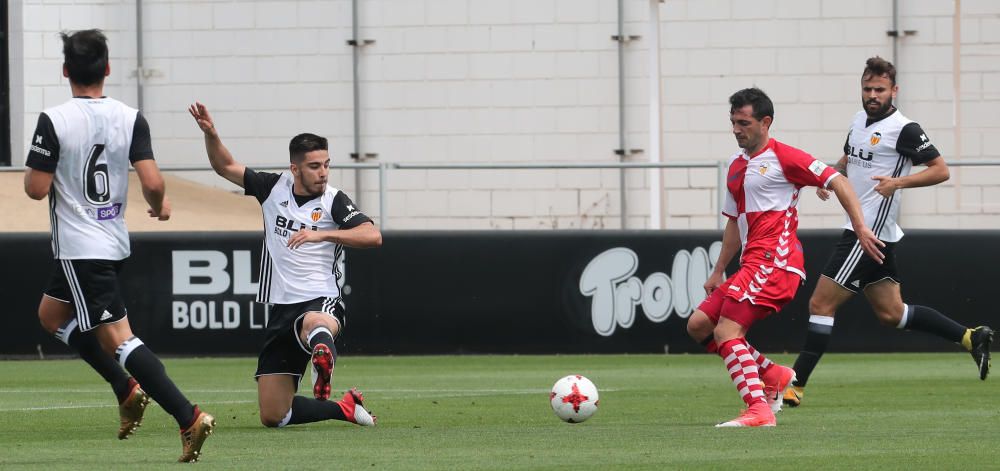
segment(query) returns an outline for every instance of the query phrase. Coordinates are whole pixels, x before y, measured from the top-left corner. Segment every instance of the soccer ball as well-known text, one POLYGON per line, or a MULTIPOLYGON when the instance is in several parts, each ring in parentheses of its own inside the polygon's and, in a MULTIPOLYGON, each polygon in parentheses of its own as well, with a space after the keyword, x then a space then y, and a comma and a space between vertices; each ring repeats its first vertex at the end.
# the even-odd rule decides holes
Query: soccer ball
POLYGON ((550 396, 550 403, 556 415, 561 419, 570 423, 580 423, 591 417, 597 410, 599 399, 597 388, 589 379, 580 375, 569 375, 558 380, 552 388, 550 396))

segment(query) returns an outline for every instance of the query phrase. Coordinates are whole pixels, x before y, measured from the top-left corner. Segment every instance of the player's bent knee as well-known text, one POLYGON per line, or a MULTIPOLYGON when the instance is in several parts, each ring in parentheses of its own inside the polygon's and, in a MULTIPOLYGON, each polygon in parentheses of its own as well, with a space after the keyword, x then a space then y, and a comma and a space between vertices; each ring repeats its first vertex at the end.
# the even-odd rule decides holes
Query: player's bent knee
POLYGON ((700 342, 713 333, 715 325, 711 321, 705 314, 700 311, 696 311, 689 318, 686 326, 688 335, 693 339, 700 342))
POLYGON ((831 317, 835 316, 836 308, 834 304, 815 296, 810 298, 809 305, 809 314, 814 315, 831 317))
POLYGON ((335 336, 339 333, 340 325, 338 320, 332 316, 324 313, 312 312, 308 312, 304 317, 302 325, 302 330, 307 333, 318 327, 326 327, 330 330, 332 335, 335 336))
POLYGON ((261 416, 260 420, 261 420, 262 425, 268 428, 277 428, 280 424, 280 420, 276 420, 267 417, 261 416))
POLYGON ((881 324, 888 327, 897 327, 901 319, 902 311, 896 312, 892 310, 882 309, 877 309, 875 312, 878 319, 881 324))
POLYGON ((261 410, 260 413, 260 420, 262 425, 269 428, 276 428, 282 426, 289 411, 284 412, 261 410))
POLYGON ((60 327, 59 323, 50 318, 45 317, 43 313, 39 311, 39 321, 41 326, 44 330, 50 334, 55 334, 60 327))

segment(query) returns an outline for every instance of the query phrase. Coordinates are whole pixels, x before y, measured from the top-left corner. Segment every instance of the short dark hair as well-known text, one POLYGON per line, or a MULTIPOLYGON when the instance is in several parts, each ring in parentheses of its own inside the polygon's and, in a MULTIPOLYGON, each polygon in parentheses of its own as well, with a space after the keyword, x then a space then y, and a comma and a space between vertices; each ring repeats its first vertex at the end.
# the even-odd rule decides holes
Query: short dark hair
POLYGON ((302 162, 306 153, 318 150, 328 150, 328 142, 326 138, 310 133, 302 133, 292 138, 289 145, 290 161, 297 164, 302 162))
POLYGON ((767 116, 774 117, 774 107, 772 101, 763 91, 755 87, 740 90, 733 94, 729 99, 731 106, 731 113, 750 104, 753 110, 752 115, 755 119, 760 120, 767 116))
POLYGON ((68 76, 71 82, 81 85, 94 85, 103 82, 108 63, 108 53, 107 38, 100 29, 90 29, 68 33, 64 31, 59 34, 63 43, 64 65, 68 72, 68 76))
POLYGON ((862 79, 865 80, 876 77, 886 76, 894 86, 896 83, 896 68, 892 63, 878 56, 874 56, 866 61, 866 66, 863 73, 862 79))

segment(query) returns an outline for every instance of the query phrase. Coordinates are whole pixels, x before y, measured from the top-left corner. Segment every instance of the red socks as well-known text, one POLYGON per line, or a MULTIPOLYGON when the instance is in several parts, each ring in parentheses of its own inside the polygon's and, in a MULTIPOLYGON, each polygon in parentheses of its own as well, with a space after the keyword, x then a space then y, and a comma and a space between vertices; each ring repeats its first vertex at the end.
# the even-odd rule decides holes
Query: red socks
POLYGON ((755 402, 764 401, 763 383, 760 379, 758 364, 754 354, 755 352, 758 358, 763 359, 770 367, 771 362, 751 348, 744 338, 737 338, 722 343, 719 347, 719 354, 723 359, 731 377, 741 397, 748 407, 755 402))

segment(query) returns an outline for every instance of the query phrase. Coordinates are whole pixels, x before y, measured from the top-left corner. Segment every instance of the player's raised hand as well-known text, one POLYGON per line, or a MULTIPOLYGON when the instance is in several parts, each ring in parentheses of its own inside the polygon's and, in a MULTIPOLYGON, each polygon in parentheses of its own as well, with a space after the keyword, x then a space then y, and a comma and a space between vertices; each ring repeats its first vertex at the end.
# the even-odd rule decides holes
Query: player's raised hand
POLYGON ((830 197, 831 193, 830 190, 825 189, 820 187, 821 188, 817 188, 816 195, 823 201, 827 201, 830 197))
POLYGON ((861 247, 865 253, 878 263, 882 264, 885 257, 883 253, 878 249, 885 247, 885 243, 878 239, 872 231, 866 226, 862 225, 862 226, 854 228, 858 240, 861 247))
POLYGON ((189 112, 195 120, 201 130, 207 134, 214 134, 216 133, 213 119, 205 106, 199 102, 196 102, 189 107, 189 112))
POLYGON ((308 242, 320 242, 324 241, 323 234, 317 231, 306 229, 301 229, 290 237, 289 237, 287 246, 293 250, 308 242))
POLYGON ((887 198, 891 197, 899 187, 895 178, 887 176, 873 176, 871 180, 876 180, 879 182, 874 189, 877 192, 884 197, 887 198))
POLYGON ((168 198, 164 195, 159 212, 151 208, 146 210, 150 217, 156 218, 161 221, 165 221, 169 220, 171 213, 171 207, 168 198))

